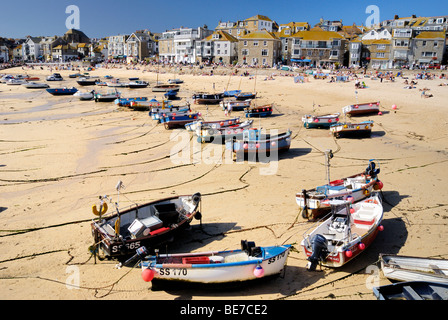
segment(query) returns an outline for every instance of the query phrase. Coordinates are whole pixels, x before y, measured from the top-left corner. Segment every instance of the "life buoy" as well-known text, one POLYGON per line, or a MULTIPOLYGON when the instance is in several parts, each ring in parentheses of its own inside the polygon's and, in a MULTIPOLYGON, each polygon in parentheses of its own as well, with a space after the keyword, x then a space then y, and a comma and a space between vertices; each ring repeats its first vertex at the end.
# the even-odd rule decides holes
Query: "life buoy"
POLYGON ((101 212, 99 211, 98 210, 96 205, 94 205, 92 206, 92 210, 95 215, 99 216, 100 214, 103 215, 107 212, 108 208, 107 203, 103 203, 101 212))

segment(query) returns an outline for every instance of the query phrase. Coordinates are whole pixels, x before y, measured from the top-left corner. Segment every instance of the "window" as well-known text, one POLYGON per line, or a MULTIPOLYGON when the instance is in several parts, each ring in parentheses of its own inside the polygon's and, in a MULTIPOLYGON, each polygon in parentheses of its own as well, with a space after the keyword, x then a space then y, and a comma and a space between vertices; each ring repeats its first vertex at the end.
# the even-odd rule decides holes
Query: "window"
POLYGON ((338 51, 334 50, 331 51, 331 56, 333 56, 337 57, 338 55, 338 51))
POLYGON ((253 46, 258 46, 259 45, 258 41, 254 41, 253 44, 253 46))
POLYGON ((436 47, 438 46, 438 41, 434 41, 434 42, 433 46, 436 47))
POLYGON ((243 49, 242 51, 242 55, 245 56, 249 55, 249 50, 247 49, 243 49))
POLYGON ((379 53, 376 53, 376 57, 379 58, 384 58, 385 57, 385 53, 383 52, 379 53))
POLYGON ((261 54, 263 56, 268 56, 268 49, 262 49, 261 54))
POLYGON ((247 41, 243 41, 243 45, 246 46, 247 46, 247 41))
POLYGON ((265 46, 267 46, 267 41, 264 41, 263 44, 265 46))
POLYGON ((220 55, 221 54, 220 50, 217 50, 217 54, 220 55))
POLYGON ((422 42, 422 46, 426 46, 427 41, 423 40, 422 42))
POLYGON ((357 59, 358 58, 358 54, 356 53, 352 53, 351 56, 352 59, 357 59))
POLYGON ((386 45, 384 44, 380 44, 382 45, 377 45, 377 50, 385 50, 386 49, 386 45))
POLYGON ((359 49, 359 44, 357 43, 353 43, 352 45, 352 49, 359 49))

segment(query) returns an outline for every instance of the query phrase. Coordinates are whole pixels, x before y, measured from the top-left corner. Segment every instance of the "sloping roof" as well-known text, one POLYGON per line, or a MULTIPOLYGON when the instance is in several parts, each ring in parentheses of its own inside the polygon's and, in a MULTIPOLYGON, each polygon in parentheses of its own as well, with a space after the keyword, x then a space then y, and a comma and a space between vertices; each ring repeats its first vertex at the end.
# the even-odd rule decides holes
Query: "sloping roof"
POLYGON ((221 30, 217 30, 212 34, 205 38, 204 40, 209 41, 224 41, 237 42, 238 40, 238 39, 226 32, 221 30), (213 34, 214 36, 215 34, 219 34, 220 35, 219 39, 213 38, 213 34))
POLYGON ((445 39, 446 35, 447 34, 443 31, 426 31, 422 32, 414 38, 419 39, 445 39))
POLYGON ((259 20, 272 21, 271 19, 266 16, 262 15, 256 15, 247 19, 245 19, 245 21, 252 20, 259 20))
POLYGON ((313 30, 305 31, 300 31, 291 36, 293 37, 300 38, 304 40, 313 41, 327 41, 333 39, 344 39, 344 37, 338 33, 333 31, 316 31, 314 27, 313 30))
POLYGON ((265 30, 260 30, 262 31, 257 31, 249 33, 240 37, 240 39, 262 39, 267 40, 279 40, 279 39, 275 34, 274 32, 269 32, 265 30))
POLYGON ((366 40, 361 40, 362 44, 367 45, 376 45, 381 44, 390 45, 392 42, 392 40, 382 39, 370 39, 366 40))

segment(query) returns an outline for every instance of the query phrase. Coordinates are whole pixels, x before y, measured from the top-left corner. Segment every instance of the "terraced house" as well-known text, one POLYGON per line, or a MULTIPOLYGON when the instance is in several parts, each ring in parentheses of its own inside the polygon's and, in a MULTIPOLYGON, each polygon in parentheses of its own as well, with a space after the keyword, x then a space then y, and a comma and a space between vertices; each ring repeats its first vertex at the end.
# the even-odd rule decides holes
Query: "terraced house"
POLYGON ((446 31, 426 31, 418 34, 414 39, 413 52, 414 64, 421 65, 439 64, 441 63, 446 51, 446 31))
POLYGON ((292 35, 293 45, 292 50, 292 60, 298 62, 303 62, 315 66, 320 66, 336 64, 343 66, 344 62, 345 45, 347 41, 342 35, 334 31, 324 31, 319 27, 315 27, 308 31, 301 31, 292 35))
POLYGON ((267 66, 271 67, 281 61, 281 40, 272 32, 265 30, 260 31, 255 31, 247 34, 239 38, 238 45, 238 62, 244 64, 261 66, 267 66))
POLYGON ((196 41, 196 48, 195 48, 197 59, 202 62, 211 62, 227 64, 231 64, 235 62, 238 58, 238 40, 234 37, 226 32, 221 30, 217 30, 212 34, 205 38, 206 39, 196 41))

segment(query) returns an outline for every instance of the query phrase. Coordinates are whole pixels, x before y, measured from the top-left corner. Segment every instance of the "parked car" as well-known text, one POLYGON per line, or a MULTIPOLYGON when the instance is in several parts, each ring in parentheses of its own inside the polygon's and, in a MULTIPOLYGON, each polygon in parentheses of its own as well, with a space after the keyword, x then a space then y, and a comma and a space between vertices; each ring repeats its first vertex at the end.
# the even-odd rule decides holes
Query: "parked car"
POLYGON ((428 67, 428 69, 440 69, 441 65, 440 67, 440 64, 430 64, 428 67))

